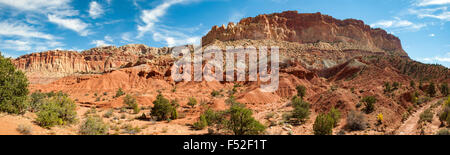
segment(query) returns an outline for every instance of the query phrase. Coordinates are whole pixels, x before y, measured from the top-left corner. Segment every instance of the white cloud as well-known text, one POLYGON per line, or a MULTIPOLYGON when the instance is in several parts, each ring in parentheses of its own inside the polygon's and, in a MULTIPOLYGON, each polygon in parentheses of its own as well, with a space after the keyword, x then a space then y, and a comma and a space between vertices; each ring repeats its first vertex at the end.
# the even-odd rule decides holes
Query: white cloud
POLYGON ((110 44, 108 44, 103 40, 94 40, 90 43, 96 46, 97 47, 101 47, 110 46, 110 44))
MULTIPOLYGON (((442 56, 443 55, 431 57, 425 58, 420 58, 417 60, 422 61, 428 63, 436 63, 440 64, 442 63, 446 64, 450 63, 450 52, 442 56)), ((447 67, 449 67, 448 65, 447 67)))
POLYGON ((132 38, 131 40, 132 34, 130 32, 126 32, 121 35, 122 42, 132 42, 133 40, 132 38))
POLYGON ((450 4, 450 0, 417 0, 416 5, 419 6, 426 6, 437 5, 441 5, 450 4))
POLYGON ((450 11, 448 11, 448 8, 444 6, 445 7, 429 8, 425 8, 419 9, 415 8, 409 9, 409 13, 416 15, 419 18, 433 18, 445 21, 450 21, 450 11))
POLYGON ((31 50, 32 47, 31 47, 30 43, 26 41, 16 40, 3 40, 5 41, 1 41, 3 42, 0 46, 3 49, 7 49, 19 51, 27 51, 31 50))
POLYGON ((160 22, 160 18, 165 15, 170 7, 177 4, 196 1, 194 0, 164 0, 163 3, 150 10, 143 10, 141 14, 140 18, 144 24, 138 26, 138 32, 139 30, 138 38, 142 37, 147 33, 151 32, 153 40, 160 42, 165 42, 169 46, 173 46, 187 44, 199 43, 201 38, 202 37, 196 36, 191 36, 184 34, 186 33, 181 32, 179 28, 174 28, 162 25, 156 25, 160 22))
POLYGON ((31 39, 21 39, 17 40, 5 40, 1 42, 0 43, 0 48, 2 49, 6 49, 16 51, 34 52, 39 52, 46 51, 46 50, 59 48, 64 45, 63 43, 56 41, 48 40, 50 41, 39 41, 31 39))
POLYGON ((107 36, 104 37, 104 41, 105 40, 109 42, 113 42, 113 41, 112 37, 107 35, 107 36))
POLYGON ((104 13, 103 7, 97 2, 96 1, 92 1, 89 5, 89 15, 91 18, 96 19, 102 16, 104 13))
POLYGON ((393 31, 406 30, 419 30, 424 27, 428 25, 424 24, 417 24, 407 20, 403 20, 399 18, 395 18, 394 20, 385 20, 379 21, 373 24, 371 24, 371 27, 389 28, 391 28, 395 30, 393 31))
POLYGON ((429 34, 430 37, 435 37, 435 34, 429 34))
POLYGON ((15 36, 31 38, 38 38, 50 40, 54 39, 56 38, 52 35, 41 32, 30 26, 26 25, 22 23, 16 23, 8 22, 2 21, 4 22, 0 22, 0 36, 15 36))
POLYGON ((56 24, 60 26, 74 31, 78 33, 82 36, 86 36, 89 34, 89 30, 87 29, 88 25, 79 19, 74 18, 72 19, 60 17, 56 15, 48 15, 48 20, 51 22, 56 24))
POLYGON ((69 5, 71 1, 72 0, 0 0, 0 5, 4 5, 8 6, 24 11, 31 11, 40 13, 44 14, 51 13, 60 15, 69 16, 77 15, 78 11, 71 9, 73 8, 69 5))
POLYGON ((165 15, 168 9, 169 8, 173 5, 187 1, 185 0, 165 0, 163 3, 157 6, 153 9, 149 10, 144 10, 142 11, 141 20, 146 24, 144 25, 140 25, 139 24, 138 29, 140 32, 139 36, 141 36, 145 33, 153 30, 155 23, 159 22, 159 18, 165 15))

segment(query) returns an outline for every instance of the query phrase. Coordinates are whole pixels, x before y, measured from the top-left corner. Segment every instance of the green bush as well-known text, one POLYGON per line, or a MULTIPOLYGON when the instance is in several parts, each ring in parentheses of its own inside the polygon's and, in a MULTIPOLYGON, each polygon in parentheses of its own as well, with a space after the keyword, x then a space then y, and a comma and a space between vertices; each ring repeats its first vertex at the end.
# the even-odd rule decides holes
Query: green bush
POLYGON ((117 91, 115 96, 116 98, 121 96, 125 95, 125 92, 123 92, 122 88, 119 88, 118 91, 117 91))
POLYGON ((39 92, 33 92, 30 96, 30 100, 29 105, 30 103, 30 110, 31 112, 35 112, 39 111, 39 110, 42 105, 44 101, 47 97, 47 94, 39 92))
POLYGON ((133 109, 133 112, 136 114, 140 112, 140 109, 136 100, 136 98, 132 97, 133 96, 127 94, 124 99, 123 101, 125 105, 127 105, 128 108, 133 109))
POLYGON ((24 73, 16 69, 9 58, 4 58, 0 53, 0 112, 5 112, 15 114, 22 114, 28 109, 29 105, 27 101, 27 96, 29 92, 28 89, 28 81, 24 73))
POLYGON ((305 97, 306 93, 306 87, 302 85, 300 85, 296 87, 297 92, 297 96, 298 96, 302 99, 305 97))
POLYGON ((205 115, 201 115, 199 118, 199 120, 193 124, 193 128, 197 130, 201 130, 208 126, 208 123, 207 123, 205 115))
POLYGON ((164 98, 165 97, 161 94, 158 94, 155 101, 153 101, 154 106, 152 107, 151 116, 153 116, 157 118, 157 120, 166 120, 170 118, 171 118, 175 108, 169 101, 168 99, 164 98))
POLYGON ((333 125, 335 121, 334 120, 330 114, 319 114, 316 118, 316 119, 313 125, 314 134, 317 135, 331 135, 332 133, 333 125))
POLYGON ((344 126, 348 129, 352 131, 363 130, 365 130, 367 128, 368 124, 364 115, 365 114, 363 114, 359 112, 352 111, 348 113, 347 120, 347 124, 344 126))
POLYGON ((432 111, 430 110, 432 109, 428 109, 424 111, 424 112, 420 114, 420 117, 419 122, 429 122, 431 123, 433 118, 433 114, 434 115, 432 111))
POLYGON ((410 87, 414 89, 415 89, 416 85, 414 81, 412 79, 410 82, 410 87))
POLYGON ((392 92, 392 88, 389 82, 385 82, 384 87, 384 93, 388 93, 392 92))
POLYGON ((217 97, 221 94, 220 93, 219 91, 214 90, 211 92, 211 96, 216 97, 217 97))
POLYGON ((112 109, 108 110, 103 116, 103 117, 108 118, 112 117, 114 114, 113 115, 114 110, 112 109))
POLYGON ((194 98, 189 98, 189 102, 187 104, 193 108, 195 107, 196 104, 197 106, 197 100, 194 98))
POLYGON ((434 97, 436 93, 436 89, 434 84, 432 81, 428 87, 427 92, 428 93, 430 97, 434 97))
POLYGON ((298 97, 294 97, 292 100, 292 105, 294 109, 292 113, 292 117, 297 119, 298 121, 302 122, 306 119, 309 118, 310 112, 310 104, 308 102, 304 101, 300 98, 298 97))
POLYGON ((339 110, 333 107, 328 114, 329 114, 333 121, 333 125, 335 128, 338 124, 341 118, 341 114, 339 110))
POLYGON ((41 110, 37 113, 37 117, 36 121, 40 126, 48 128, 57 125, 64 125, 76 123, 77 121, 76 105, 75 104, 71 99, 66 96, 56 96, 46 100, 44 104, 42 105, 41 110))
POLYGON ((440 89, 440 91, 443 96, 448 96, 449 94, 449 88, 447 83, 442 83, 440 89))
POLYGON ((226 128, 230 130, 236 135, 255 135, 262 134, 265 130, 265 126, 263 125, 252 117, 252 112, 251 110, 239 105, 232 105, 228 111, 228 114, 230 118, 225 123, 226 128))
POLYGON ((109 129, 108 125, 104 123, 102 119, 99 117, 97 117, 89 116, 80 127, 79 132, 82 135, 104 135, 108 134, 109 129))
POLYGON ((262 134, 265 130, 266 127, 260 123, 252 117, 252 112, 249 108, 248 110, 243 104, 237 103, 232 105, 228 110, 224 111, 214 111, 210 109, 207 110, 202 114, 197 122, 193 124, 193 128, 199 130, 203 129, 207 126, 211 126, 216 125, 217 128, 221 128, 223 127, 231 131, 236 135, 253 135, 262 134))
POLYGON ((450 135, 450 130, 448 129, 442 129, 438 131, 436 135, 450 135))
POLYGON ((210 125, 218 124, 222 124, 223 120, 223 112, 216 112, 210 109, 206 110, 203 114, 205 117, 207 125, 211 126, 210 125))
POLYGON ((364 97, 362 100, 362 102, 363 102, 365 106, 363 110, 368 114, 372 113, 375 109, 375 108, 374 104, 378 101, 377 100, 374 96, 366 96, 368 97, 364 97))
POLYGON ((447 125, 450 125, 450 97, 449 97, 445 104, 441 105, 443 106, 442 109, 442 110, 439 115, 439 120, 440 120, 442 124, 447 123, 447 125))

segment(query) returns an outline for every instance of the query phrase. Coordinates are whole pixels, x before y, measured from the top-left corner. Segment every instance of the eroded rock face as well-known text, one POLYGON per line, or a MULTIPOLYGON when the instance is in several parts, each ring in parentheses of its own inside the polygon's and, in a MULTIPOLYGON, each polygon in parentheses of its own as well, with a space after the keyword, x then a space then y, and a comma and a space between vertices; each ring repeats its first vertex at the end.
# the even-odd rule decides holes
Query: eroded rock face
POLYGON ((26 72, 33 82, 33 77, 40 79, 62 77, 77 73, 81 74, 88 73, 101 73, 117 69, 132 63, 144 63, 148 61, 152 61, 156 56, 167 54, 170 48, 155 48, 142 45, 133 44, 131 45, 127 45, 120 47, 116 47, 112 46, 95 48, 84 51, 80 53, 75 51, 67 51, 55 50, 38 53, 34 53, 22 56, 12 61, 16 67, 26 72))
POLYGON ((201 39, 204 46, 212 43, 216 40, 225 41, 229 41, 245 39, 260 40, 278 40, 301 43, 315 43, 320 41, 330 43, 346 43, 359 46, 362 49, 369 49, 372 51, 383 51, 390 54, 394 54, 407 57, 407 53, 402 48, 401 41, 396 37, 381 29, 372 29, 362 21, 353 19, 339 20, 327 15, 323 15, 319 13, 309 14, 311 13, 300 14, 296 11, 285 11, 287 12, 277 13, 266 15, 266 14, 243 19, 236 25, 230 22, 226 28, 223 24, 222 27, 214 26, 208 34, 201 39))

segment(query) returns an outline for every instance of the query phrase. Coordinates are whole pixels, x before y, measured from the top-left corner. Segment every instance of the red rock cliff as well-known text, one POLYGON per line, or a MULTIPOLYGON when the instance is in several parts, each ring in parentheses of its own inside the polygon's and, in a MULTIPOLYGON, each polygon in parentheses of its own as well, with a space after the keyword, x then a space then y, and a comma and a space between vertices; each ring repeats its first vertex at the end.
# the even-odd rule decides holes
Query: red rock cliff
POLYGON ((319 13, 309 14, 311 13, 300 14, 296 11, 286 11, 286 12, 263 15, 243 19, 236 25, 230 22, 226 28, 223 24, 222 27, 214 26, 208 34, 201 39, 204 46, 214 42, 215 40, 228 41, 244 39, 261 40, 265 39, 286 41, 302 43, 312 43, 320 41, 330 43, 343 42, 359 46, 366 49, 382 50, 388 53, 403 56, 407 56, 406 52, 402 49, 401 41, 396 37, 381 29, 372 29, 362 21, 353 19, 339 20, 327 15, 323 15, 319 13))

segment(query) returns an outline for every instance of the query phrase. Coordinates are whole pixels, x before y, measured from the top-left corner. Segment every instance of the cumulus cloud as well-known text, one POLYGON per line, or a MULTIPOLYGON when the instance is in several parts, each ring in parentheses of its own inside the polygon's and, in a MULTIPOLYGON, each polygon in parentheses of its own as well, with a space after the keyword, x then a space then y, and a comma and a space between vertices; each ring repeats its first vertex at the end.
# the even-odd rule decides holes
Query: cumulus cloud
POLYGON ((22 23, 15 23, 2 21, 1 23, 0 21, 0 36, 14 36, 30 38, 37 38, 51 40, 56 38, 52 35, 41 32, 30 26, 22 23))
POLYGON ((92 1, 91 3, 90 1, 89 8, 89 16, 94 19, 96 19, 102 16, 104 13, 103 7, 97 2, 96 1, 92 1))
POLYGON ((90 43, 92 44, 96 46, 96 47, 100 47, 111 46, 112 42, 114 41, 112 37, 107 35, 108 36, 105 36, 103 40, 94 40, 90 43))
POLYGON ((78 33, 82 36, 86 36, 89 34, 89 30, 87 29, 88 25, 89 24, 85 23, 79 19, 75 18, 66 18, 60 17, 56 15, 48 15, 48 19, 49 21, 67 29, 73 30, 74 31, 78 33))
POLYGON ((152 9, 142 11, 140 18, 143 23, 144 24, 138 25, 138 32, 139 30, 138 38, 142 37, 147 33, 152 33, 153 40, 160 42, 165 42, 169 46, 175 46, 179 45, 188 44, 199 43, 201 37, 197 36, 189 36, 184 33, 173 28, 162 25, 156 25, 160 23, 160 18, 164 16, 167 12, 170 7, 174 5, 189 2, 193 2, 196 0, 166 0, 161 4, 152 9))
POLYGON ((107 41, 101 40, 94 40, 90 43, 96 46, 97 47, 102 47, 109 46, 111 45, 105 42, 107 41))
POLYGON ((420 24, 414 23, 410 21, 401 19, 400 18, 396 18, 392 20, 382 20, 377 22, 373 24, 371 24, 371 27, 390 28, 395 29, 392 31, 407 30, 419 30, 424 27, 428 25, 424 24, 420 24))

